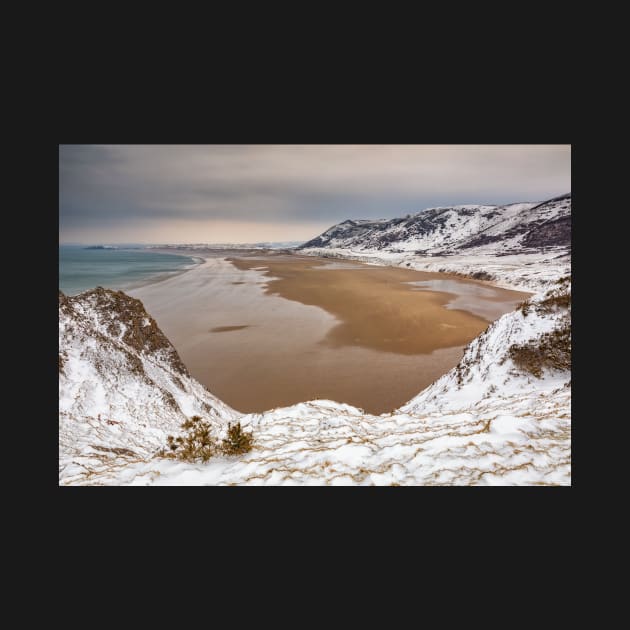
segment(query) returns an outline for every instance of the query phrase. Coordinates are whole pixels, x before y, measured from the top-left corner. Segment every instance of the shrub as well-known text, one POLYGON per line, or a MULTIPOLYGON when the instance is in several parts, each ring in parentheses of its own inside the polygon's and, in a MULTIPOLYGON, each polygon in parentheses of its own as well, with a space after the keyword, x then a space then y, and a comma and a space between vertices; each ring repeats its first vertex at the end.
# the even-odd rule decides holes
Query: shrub
POLYGON ((243 432, 239 421, 236 425, 228 424, 227 436, 219 446, 211 435, 211 425, 199 416, 194 416, 182 423, 181 428, 186 434, 176 437, 171 435, 167 436, 167 447, 159 452, 159 456, 191 462, 206 462, 212 457, 220 453, 228 455, 242 454, 250 451, 253 443, 253 434, 243 432))
POLYGON ((492 280, 493 276, 489 273, 484 271, 478 271, 473 273, 472 272, 471 276, 473 279, 484 280, 492 280))
POLYGON ((170 435, 167 438, 167 447, 172 452, 163 454, 170 457, 186 461, 196 462, 197 461, 206 462, 217 452, 217 446, 210 433, 210 424, 199 416, 194 416, 182 423, 181 428, 187 432, 184 436, 180 436, 176 438, 170 435))
POLYGON ((248 452, 252 449, 253 439, 252 433, 244 433, 241 427, 240 422, 239 422, 234 425, 228 424, 227 438, 223 440, 221 450, 224 454, 229 455, 242 454, 248 452))

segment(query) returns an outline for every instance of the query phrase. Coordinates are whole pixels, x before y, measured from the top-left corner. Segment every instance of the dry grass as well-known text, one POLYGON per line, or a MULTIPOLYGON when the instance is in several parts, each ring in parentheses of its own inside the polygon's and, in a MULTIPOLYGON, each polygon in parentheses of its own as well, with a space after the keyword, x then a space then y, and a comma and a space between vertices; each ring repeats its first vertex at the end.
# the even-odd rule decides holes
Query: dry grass
POLYGON ((543 300, 537 304, 537 312, 548 313, 555 312, 562 309, 571 309, 571 293, 561 289, 555 289, 548 292, 543 300))
POLYGON ((521 345, 515 344, 509 348, 509 356, 518 368, 531 374, 538 378, 542 377, 544 369, 571 370, 571 328, 570 317, 566 316, 558 328, 535 339, 521 345))
POLYGON ((521 303, 517 306, 517 310, 521 311, 525 317, 534 309, 537 313, 549 314, 561 310, 571 310, 571 293, 568 287, 571 278, 567 276, 555 282, 555 284, 560 285, 556 288, 550 289, 545 295, 544 299, 539 302, 531 302, 527 300, 521 303))
POLYGON ((537 312, 541 312, 546 314, 564 309, 571 309, 571 293, 569 289, 570 277, 567 276, 556 281, 558 287, 547 291, 543 300, 536 305, 537 312))
POLYGON ((542 301, 535 303, 527 301, 520 304, 519 308, 525 317, 534 308, 536 313, 549 314, 565 311, 557 327, 553 330, 523 344, 514 344, 509 349, 509 356, 518 368, 531 374, 538 378, 542 377, 544 369, 571 370, 571 307, 570 276, 566 276, 556 281, 557 286, 547 292, 542 301))

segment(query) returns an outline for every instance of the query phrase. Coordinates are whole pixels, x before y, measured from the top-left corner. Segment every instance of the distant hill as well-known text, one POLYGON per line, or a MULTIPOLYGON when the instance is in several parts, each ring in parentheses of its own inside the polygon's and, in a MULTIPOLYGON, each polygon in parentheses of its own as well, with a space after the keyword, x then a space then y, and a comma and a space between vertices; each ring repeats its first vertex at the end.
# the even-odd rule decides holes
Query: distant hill
POLYGON ((415 214, 399 218, 376 220, 347 220, 330 228, 319 236, 301 245, 298 249, 339 248, 357 251, 378 250, 422 255, 489 254, 498 255, 535 252, 552 248, 571 249, 571 193, 542 202, 516 203, 502 206, 480 205, 464 205, 426 209, 415 214))

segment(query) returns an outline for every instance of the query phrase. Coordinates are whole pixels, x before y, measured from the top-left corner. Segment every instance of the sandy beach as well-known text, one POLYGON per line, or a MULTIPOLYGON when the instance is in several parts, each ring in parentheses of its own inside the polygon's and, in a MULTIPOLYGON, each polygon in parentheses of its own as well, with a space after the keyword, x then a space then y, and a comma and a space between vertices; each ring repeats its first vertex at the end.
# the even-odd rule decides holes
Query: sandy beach
POLYGON ((261 411, 313 399, 330 399, 354 405, 371 413, 386 413, 405 403, 459 362, 464 346, 486 328, 491 320, 512 309, 528 295, 440 274, 291 255, 253 255, 228 253, 209 254, 205 262, 183 274, 129 292, 140 299, 175 346, 192 375, 228 404, 242 412, 261 411))
MULTIPOLYGON (((266 291, 268 295, 278 295, 289 300, 322 308, 339 319, 341 323, 328 333, 324 342, 335 347, 355 345, 371 349, 402 354, 426 354, 438 349, 464 345, 485 329, 492 318, 486 319, 469 310, 446 309, 445 305, 452 301, 454 295, 442 291, 418 290, 423 283, 440 281, 439 275, 398 268, 351 264, 346 266, 308 257, 278 256, 264 259, 264 274, 270 278, 266 291)), ((509 291, 483 288, 492 295, 476 302, 491 302, 503 313, 504 303, 515 299, 509 291)), ((240 270, 260 268, 262 262, 258 259, 228 258, 240 270)), ((474 283, 453 282, 451 290, 458 291, 460 287, 478 286, 474 283)))

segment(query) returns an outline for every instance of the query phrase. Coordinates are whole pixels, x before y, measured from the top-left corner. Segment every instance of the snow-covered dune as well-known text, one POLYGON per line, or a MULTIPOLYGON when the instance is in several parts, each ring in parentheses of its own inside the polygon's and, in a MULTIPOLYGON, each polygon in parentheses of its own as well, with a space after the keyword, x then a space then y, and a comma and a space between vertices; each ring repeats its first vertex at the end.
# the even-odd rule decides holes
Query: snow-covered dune
MULTIPOLYGON (((505 315, 468 346, 460 365, 394 413, 372 416, 353 407, 332 401, 312 401, 265 413, 240 416, 241 425, 255 433, 253 452, 237 457, 217 457, 203 465, 162 459, 157 454, 168 432, 173 432, 186 414, 197 413, 212 420, 217 432, 238 415, 206 392, 203 387, 174 368, 164 354, 138 354, 150 382, 134 372, 120 335, 109 336, 105 342, 91 341, 95 331, 84 329, 77 335, 73 314, 64 314, 60 347, 67 356, 60 379, 60 482, 64 484, 390 484, 570 484, 570 370, 545 370, 539 378, 518 368, 510 358, 510 346, 533 341, 558 327, 567 314, 566 308, 542 313, 532 306, 526 314, 521 309, 505 315), (89 400, 77 394, 90 389, 102 394, 89 400), (162 390, 172 393, 177 406, 168 405, 162 390)), ((84 303, 81 321, 86 317, 84 303)))

